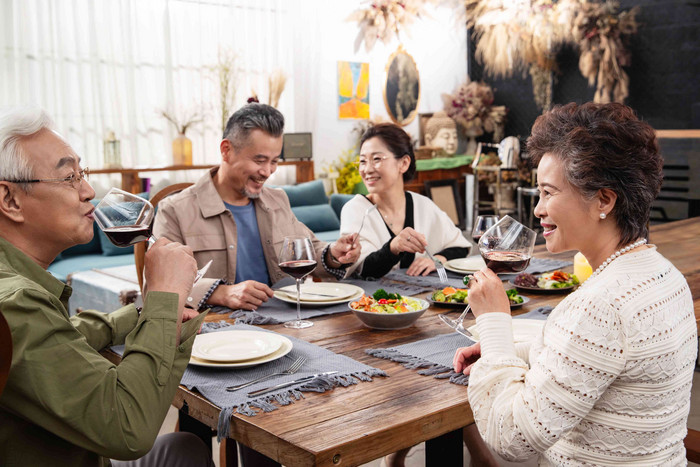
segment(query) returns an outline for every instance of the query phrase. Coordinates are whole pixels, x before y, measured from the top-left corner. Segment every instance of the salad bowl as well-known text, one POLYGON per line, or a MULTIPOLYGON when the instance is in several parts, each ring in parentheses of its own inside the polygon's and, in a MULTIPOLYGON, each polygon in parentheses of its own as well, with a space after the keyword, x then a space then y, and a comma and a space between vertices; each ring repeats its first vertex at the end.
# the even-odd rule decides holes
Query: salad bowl
POLYGON ((389 313, 366 311, 352 307, 358 302, 349 302, 349 308, 362 323, 369 328, 381 330, 395 330, 409 327, 417 321, 429 307, 429 302, 418 298, 406 297, 405 299, 412 301, 416 304, 417 309, 408 311, 389 313))

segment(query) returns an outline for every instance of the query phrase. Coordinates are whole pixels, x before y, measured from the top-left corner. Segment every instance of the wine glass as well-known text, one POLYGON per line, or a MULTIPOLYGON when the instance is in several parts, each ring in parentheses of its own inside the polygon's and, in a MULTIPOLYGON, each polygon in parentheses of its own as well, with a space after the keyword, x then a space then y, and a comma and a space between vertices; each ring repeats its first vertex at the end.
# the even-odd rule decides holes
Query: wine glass
POLYGON ((310 239, 303 236, 285 236, 282 248, 279 257, 279 266, 282 271, 295 278, 297 291, 297 319, 292 321, 285 322, 284 326, 289 328, 300 329, 312 326, 314 324, 310 321, 301 319, 300 306, 300 287, 302 278, 313 272, 317 265, 314 249, 310 239))
MULTIPOLYGON (((148 241, 150 247, 156 240, 152 233, 152 229, 155 212, 154 206, 147 200, 131 193, 113 187, 102 199, 95 208, 94 215, 97 224, 111 242, 118 247, 127 247, 143 241, 148 241)), ((211 259, 204 267, 199 270, 195 278, 194 284, 205 274, 211 264, 211 259)))
POLYGON ((495 273, 514 273, 522 271, 528 267, 533 252, 537 234, 511 217, 506 215, 482 235, 478 243, 480 252, 487 266, 495 273))
POLYGON ((476 218, 472 232, 472 238, 475 244, 478 244, 479 241, 484 232, 485 232, 495 224, 498 222, 498 215, 480 215, 476 218))

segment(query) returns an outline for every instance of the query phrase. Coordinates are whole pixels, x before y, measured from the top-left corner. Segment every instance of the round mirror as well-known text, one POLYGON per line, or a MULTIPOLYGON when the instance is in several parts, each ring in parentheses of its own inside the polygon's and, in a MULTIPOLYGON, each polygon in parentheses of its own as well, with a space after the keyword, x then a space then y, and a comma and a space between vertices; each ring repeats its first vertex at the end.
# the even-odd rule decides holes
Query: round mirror
POLYGON ((386 66, 386 76, 383 93, 385 105, 391 120, 402 126, 408 125, 416 116, 420 97, 420 86, 418 69, 413 57, 400 47, 391 55, 386 66))

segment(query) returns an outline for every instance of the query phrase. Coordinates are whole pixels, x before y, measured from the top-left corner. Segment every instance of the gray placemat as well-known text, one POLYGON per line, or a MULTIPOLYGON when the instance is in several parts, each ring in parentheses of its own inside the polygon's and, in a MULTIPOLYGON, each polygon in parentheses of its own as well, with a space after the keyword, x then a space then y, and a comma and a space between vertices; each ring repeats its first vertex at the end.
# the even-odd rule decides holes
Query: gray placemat
MULTIPOLYGON (((324 392, 339 386, 349 386, 364 381, 371 381, 373 376, 387 376, 384 371, 364 364, 343 355, 337 354, 318 346, 290 336, 285 336, 293 342, 293 349, 286 355, 274 361, 250 368, 239 369, 214 368, 189 365, 184 373, 181 383, 190 389, 196 388, 202 395, 221 408, 218 426, 218 438, 224 438, 229 434, 230 418, 233 412, 255 417, 259 410, 270 412, 302 398, 305 391, 324 392), (235 392, 226 391, 226 387, 243 383, 265 375, 285 370, 298 358, 304 356, 307 360, 298 372, 292 375, 275 376, 235 392), (318 373, 337 371, 334 375, 320 377, 306 383, 281 389, 253 398, 246 396, 250 392, 318 373)), ((251 330, 271 332, 257 327, 242 324, 234 325, 226 323, 205 323, 201 332, 219 332, 229 330, 251 330)))
MULTIPOLYGON (((419 369, 418 373, 422 375, 431 375, 439 379, 446 379, 455 384, 468 385, 469 377, 461 373, 454 372, 452 365, 454 354, 458 348, 472 345, 476 342, 461 334, 454 332, 391 348, 365 349, 366 353, 373 356, 390 360, 400 363, 407 369, 419 369)), ((514 319, 547 319, 552 309, 549 305, 531 311, 525 314, 514 317, 514 319)))
MULTIPOLYGON (((236 324, 250 324, 255 325, 278 324, 297 319, 296 304, 283 301, 272 297, 255 311, 231 310, 225 307, 214 307, 211 311, 215 313, 231 313, 229 317, 236 320, 236 324)), ((365 294, 372 295, 377 289, 382 288, 391 293, 398 293, 402 295, 415 295, 432 289, 425 285, 418 285, 398 283, 388 279, 382 278, 381 280, 373 281, 354 279, 342 282, 358 286, 364 290, 365 294)), ((349 311, 348 302, 343 302, 339 304, 323 306, 319 304, 301 306, 301 318, 306 319, 349 311)), ((274 290, 294 283, 293 280, 283 279, 273 286, 274 290)))

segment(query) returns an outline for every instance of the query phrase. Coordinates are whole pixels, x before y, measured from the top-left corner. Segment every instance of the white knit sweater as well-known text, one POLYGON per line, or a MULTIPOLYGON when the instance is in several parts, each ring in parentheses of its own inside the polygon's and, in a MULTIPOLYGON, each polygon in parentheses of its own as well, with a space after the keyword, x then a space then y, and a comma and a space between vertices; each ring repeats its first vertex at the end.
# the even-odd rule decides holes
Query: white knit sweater
POLYGON ((523 460, 539 454, 539 465, 620 465, 649 466, 686 465, 684 444, 692 379, 697 353, 697 334, 692 297, 684 276, 652 247, 644 250, 622 255, 564 299, 551 313, 540 336, 532 343, 527 362, 513 344, 512 329, 518 322, 505 313, 486 313, 477 318, 477 329, 481 339, 482 356, 473 368, 469 383, 468 395, 479 431, 490 446, 508 460, 523 460))

